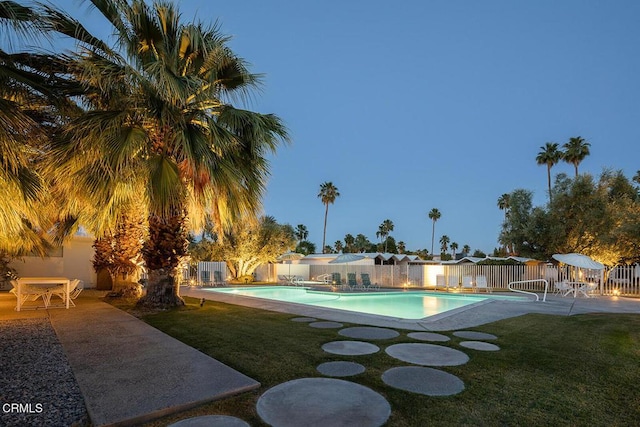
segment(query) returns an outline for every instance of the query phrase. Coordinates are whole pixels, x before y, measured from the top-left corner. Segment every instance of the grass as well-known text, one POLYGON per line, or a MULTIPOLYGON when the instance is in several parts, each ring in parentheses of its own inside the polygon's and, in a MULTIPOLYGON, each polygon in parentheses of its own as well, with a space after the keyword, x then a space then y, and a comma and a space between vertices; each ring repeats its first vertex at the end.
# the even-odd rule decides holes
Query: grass
MULTIPOLYGON (((496 334, 501 350, 496 352, 475 351, 458 346, 461 339, 445 332, 452 340, 443 344, 461 350, 471 357, 466 365, 441 368, 463 379, 466 389, 458 395, 443 397, 423 396, 391 388, 381 381, 382 372, 392 367, 408 365, 390 357, 383 351, 367 356, 341 356, 325 353, 320 347, 326 342, 343 339, 335 330, 313 329, 306 324, 289 321, 297 316, 208 301, 201 309, 196 299, 188 298, 186 307, 170 311, 141 315, 146 322, 251 377, 263 384, 258 390, 208 404, 146 424, 150 426, 162 426, 189 417, 208 414, 223 414, 237 416, 255 427, 264 425, 255 411, 256 399, 269 388, 292 379, 322 376, 314 369, 321 363, 334 360, 354 360, 368 368, 364 373, 347 379, 369 387, 385 396, 393 410, 387 426, 402 426, 556 425, 624 426, 637 425, 640 418, 640 316, 624 314, 592 314, 567 317, 535 314, 499 321, 473 329, 496 334)), ((382 348, 400 342, 415 342, 402 333, 399 338, 374 342, 382 348)))

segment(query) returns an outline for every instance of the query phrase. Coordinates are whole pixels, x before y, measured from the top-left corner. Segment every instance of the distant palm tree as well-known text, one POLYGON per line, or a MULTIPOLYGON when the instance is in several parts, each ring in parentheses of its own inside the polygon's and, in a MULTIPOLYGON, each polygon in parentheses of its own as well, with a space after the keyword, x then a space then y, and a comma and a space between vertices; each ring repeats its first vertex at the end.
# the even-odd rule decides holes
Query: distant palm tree
POLYGON ((504 216, 505 214, 505 222, 506 222, 508 215, 508 211, 510 207, 510 194, 506 193, 505 193, 498 198, 497 205, 498 206, 500 210, 504 210, 505 211, 504 216))
POLYGON ((345 253, 350 253, 355 252, 355 238, 354 236, 350 234, 346 234, 344 238, 344 244, 345 242, 344 249, 343 247, 345 253))
POLYGON ((469 254, 471 249, 469 245, 467 244, 465 244, 462 249, 462 252, 466 255, 468 255, 469 254))
POLYGON ((439 242, 441 245, 441 251, 443 254, 447 252, 450 239, 447 235, 443 235, 440 239, 439 242))
POLYGON ((343 242, 339 240, 334 243, 334 247, 337 253, 339 253, 343 251, 344 247, 343 242))
POLYGON ((635 182, 639 184, 640 184, 640 170, 638 170, 632 179, 635 182))
POLYGON ((301 224, 297 225, 295 230, 294 232, 296 239, 300 242, 307 239, 309 233, 307 228, 304 224, 301 224))
POLYGON ((328 211, 329 204, 333 204, 336 198, 340 196, 338 189, 334 186, 332 182, 323 182, 320 187, 320 191, 318 195, 325 207, 324 225, 322 246, 323 250, 323 253, 326 253, 326 247, 325 243, 326 237, 326 231, 328 211))
POLYGON ((456 252, 459 246, 458 243, 454 242, 453 241, 450 245, 450 249, 452 250, 452 255, 455 260, 456 252))
POLYGON ((404 254, 406 250, 406 245, 404 241, 399 241, 397 244, 397 249, 399 254, 404 254))
POLYGON ((394 230, 394 225, 392 221, 388 219, 385 219, 379 227, 378 231, 376 232, 376 236, 380 238, 382 243, 383 240, 384 242, 384 251, 386 254, 387 250, 387 242, 386 238, 389 236, 390 232, 394 230))
POLYGON ((552 198, 551 187, 551 168, 556 164, 563 158, 563 154, 558 148, 559 145, 556 143, 547 142, 544 147, 540 147, 541 151, 537 154, 536 160, 538 165, 546 165, 547 167, 548 189, 549 199, 550 203, 552 198))
POLYGON ((440 219, 441 215, 440 211, 436 208, 434 208, 428 213, 428 217, 432 220, 432 235, 431 254, 433 255, 434 246, 435 226, 436 221, 440 219))
POLYGON ((578 166, 584 158, 590 154, 589 146, 590 148, 590 143, 584 140, 582 137, 578 136, 579 137, 571 137, 568 142, 563 145, 564 150, 563 160, 574 165, 575 171, 575 176, 578 177, 578 166))

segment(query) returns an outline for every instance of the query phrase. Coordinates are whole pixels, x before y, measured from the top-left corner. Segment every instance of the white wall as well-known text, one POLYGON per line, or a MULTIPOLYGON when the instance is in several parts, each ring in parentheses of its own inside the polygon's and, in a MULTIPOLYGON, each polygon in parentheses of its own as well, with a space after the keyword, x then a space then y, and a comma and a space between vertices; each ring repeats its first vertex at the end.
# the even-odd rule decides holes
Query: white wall
POLYGON ((13 261, 10 266, 17 270, 18 276, 25 277, 39 276, 62 277, 66 277, 82 280, 85 288, 95 288, 96 284, 96 273, 94 272, 91 260, 94 254, 94 249, 92 246, 94 239, 91 237, 79 236, 75 236, 63 245, 62 253, 62 257, 56 256, 44 258, 36 257, 25 257, 21 259, 13 261))

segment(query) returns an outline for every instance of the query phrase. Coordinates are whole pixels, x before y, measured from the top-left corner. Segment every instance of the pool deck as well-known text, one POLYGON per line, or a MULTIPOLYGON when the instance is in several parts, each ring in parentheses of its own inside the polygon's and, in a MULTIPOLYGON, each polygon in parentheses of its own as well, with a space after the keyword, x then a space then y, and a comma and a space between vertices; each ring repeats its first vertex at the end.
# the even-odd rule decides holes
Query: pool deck
MULTIPOLYGON (((419 331, 447 331, 474 327, 500 320, 532 313, 538 313, 560 315, 571 315, 589 313, 631 313, 640 314, 640 299, 617 297, 599 296, 591 298, 580 297, 576 298, 548 295, 545 302, 536 300, 532 297, 525 301, 511 301, 504 299, 488 299, 481 302, 422 319, 413 320, 366 314, 285 302, 214 292, 201 288, 183 287, 181 291, 182 295, 273 311, 342 322, 419 331)), ((494 294, 498 296, 523 296, 523 294, 494 294)))

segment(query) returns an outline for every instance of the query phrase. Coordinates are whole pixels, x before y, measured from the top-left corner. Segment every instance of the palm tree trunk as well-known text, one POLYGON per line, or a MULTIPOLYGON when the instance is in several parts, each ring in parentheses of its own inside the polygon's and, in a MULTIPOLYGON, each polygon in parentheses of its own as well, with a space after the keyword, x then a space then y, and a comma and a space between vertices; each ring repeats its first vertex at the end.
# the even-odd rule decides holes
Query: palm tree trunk
POLYGON ((548 179, 548 185, 549 199, 551 204, 551 197, 552 199, 551 190, 551 177, 550 173, 551 169, 551 166, 547 165, 548 179))
POLYGON ((328 211, 328 203, 326 203, 325 215, 324 220, 323 240, 322 243, 322 252, 324 255, 325 251, 325 246, 326 230, 328 211))
POLYGON ((149 237, 143 248, 143 253, 148 272, 148 278, 146 294, 137 304, 155 308, 166 308, 184 305, 184 301, 179 294, 178 268, 181 258, 186 255, 187 249, 186 229, 185 225, 186 215, 173 213, 166 218, 156 215, 149 215, 149 237))
POLYGON ((431 254, 433 257, 434 245, 435 227, 435 221, 436 220, 432 221, 432 239, 431 250, 431 254))

